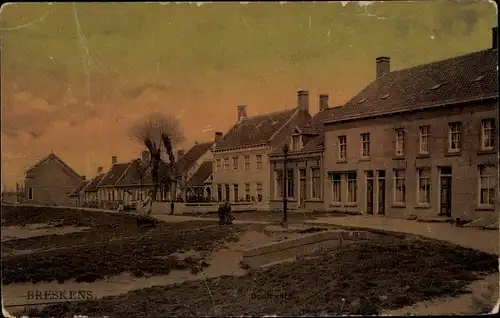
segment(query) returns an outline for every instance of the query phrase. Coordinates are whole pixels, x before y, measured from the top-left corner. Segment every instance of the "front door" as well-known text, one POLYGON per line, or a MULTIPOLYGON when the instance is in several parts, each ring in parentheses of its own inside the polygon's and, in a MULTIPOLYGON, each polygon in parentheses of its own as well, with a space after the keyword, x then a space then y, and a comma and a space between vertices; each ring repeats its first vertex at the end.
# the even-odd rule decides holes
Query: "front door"
POLYGON ((451 176, 441 176, 440 179, 440 211, 439 215, 451 217, 451 176))
POLYGON ((383 215, 385 215, 385 170, 381 170, 379 171, 378 172, 378 180, 377 178, 378 184, 378 214, 383 215))
POLYGON ((299 174, 300 178, 299 183, 300 181, 300 206, 301 208, 305 208, 305 201, 307 198, 307 184, 306 173, 305 169, 301 169, 299 174))
POLYGON ((374 187, 373 172, 371 171, 367 171, 367 177, 366 181, 367 186, 366 199, 367 208, 366 206, 367 214, 372 214, 374 213, 373 208, 374 210, 374 187))

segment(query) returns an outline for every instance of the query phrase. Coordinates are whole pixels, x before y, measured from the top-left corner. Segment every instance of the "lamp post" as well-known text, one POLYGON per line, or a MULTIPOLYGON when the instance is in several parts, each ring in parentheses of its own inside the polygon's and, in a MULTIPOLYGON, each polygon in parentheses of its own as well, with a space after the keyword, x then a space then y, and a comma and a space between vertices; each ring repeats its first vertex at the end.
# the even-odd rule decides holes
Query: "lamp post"
POLYGON ((289 147, 286 143, 283 148, 284 159, 283 162, 283 220, 282 224, 285 229, 287 226, 287 164, 289 147))

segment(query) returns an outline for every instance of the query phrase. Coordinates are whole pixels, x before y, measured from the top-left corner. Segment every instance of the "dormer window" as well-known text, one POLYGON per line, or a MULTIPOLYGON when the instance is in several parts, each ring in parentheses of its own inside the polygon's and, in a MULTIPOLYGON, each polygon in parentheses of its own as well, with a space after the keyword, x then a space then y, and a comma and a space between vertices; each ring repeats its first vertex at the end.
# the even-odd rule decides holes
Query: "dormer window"
POLYGON ((302 141, 301 139, 301 135, 297 134, 292 136, 292 141, 291 145, 292 151, 299 151, 301 148, 302 141))

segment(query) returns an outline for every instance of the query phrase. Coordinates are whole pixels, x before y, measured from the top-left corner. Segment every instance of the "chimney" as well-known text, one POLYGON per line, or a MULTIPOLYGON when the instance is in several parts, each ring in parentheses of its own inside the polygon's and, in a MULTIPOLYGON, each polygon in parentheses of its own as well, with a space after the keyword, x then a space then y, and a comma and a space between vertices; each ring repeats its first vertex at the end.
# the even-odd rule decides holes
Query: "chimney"
POLYGON ((499 28, 496 27, 492 28, 492 49, 498 49, 498 29, 499 28))
POLYGON ((319 97, 319 110, 320 112, 328 108, 328 102, 329 96, 326 94, 320 94, 319 97))
POLYGON ((383 56, 381 57, 377 57, 376 60, 376 77, 377 79, 381 77, 390 72, 390 57, 387 57, 383 56))
POLYGON ((309 109, 309 100, 308 91, 303 90, 299 90, 301 91, 298 91, 298 106, 300 110, 307 111, 308 113, 309 109))
POLYGON ((117 164, 118 160, 118 157, 116 156, 112 156, 112 165, 113 165, 117 164))
POLYGON ((99 168, 98 166, 97 173, 100 174, 103 172, 103 168, 101 165, 99 168))
POLYGON ((182 157, 185 153, 185 151, 183 150, 178 150, 177 153, 177 160, 182 157))
POLYGON ((215 140, 214 138, 215 143, 219 142, 222 138, 223 134, 222 132, 215 132, 215 140))
POLYGON ((84 174, 82 177, 82 180, 86 180, 86 176, 84 174))
POLYGON ((146 151, 142 151, 141 154, 141 161, 145 162, 149 161, 149 155, 150 155, 149 151, 145 150, 146 151))
POLYGON ((238 105, 237 108, 238 122, 247 117, 246 106, 247 105, 238 105))

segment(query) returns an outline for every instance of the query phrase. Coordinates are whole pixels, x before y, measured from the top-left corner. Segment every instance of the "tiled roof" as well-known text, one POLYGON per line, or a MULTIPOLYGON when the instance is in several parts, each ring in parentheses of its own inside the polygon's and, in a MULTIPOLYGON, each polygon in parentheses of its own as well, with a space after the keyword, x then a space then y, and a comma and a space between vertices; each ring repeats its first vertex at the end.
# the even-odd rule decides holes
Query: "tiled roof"
POLYGON ((498 97, 498 50, 489 49, 431 63, 391 72, 374 81, 349 101, 331 121, 351 119, 435 106, 471 101, 494 97, 498 97))
POLYGON ((323 130, 323 122, 325 121, 334 119, 343 112, 343 105, 339 105, 339 106, 330 107, 325 109, 322 111, 315 114, 309 124, 309 126, 314 127, 312 128, 319 132, 323 130))
POLYGON ((90 180, 84 180, 79 183, 79 184, 75 189, 70 195, 71 196, 76 196, 92 181, 90 180))
POLYGON ((310 141, 303 147, 302 151, 306 152, 310 152, 319 151, 323 150, 324 140, 324 132, 322 132, 317 136, 315 137, 310 141))
MULTIPOLYGON (((123 174, 116 184, 116 186, 125 187, 131 187, 140 185, 145 186, 152 185, 153 183, 151 174, 150 163, 141 161, 140 159, 135 159, 137 160, 132 161, 129 166, 123 174), (142 183, 141 180, 141 175, 142 177, 142 183)), ((159 177, 160 181, 166 178, 170 177, 169 169, 167 164, 162 162, 159 167, 159 177)))
POLYGON ((75 177, 81 179, 82 177, 74 170, 59 157, 52 152, 52 153, 42 159, 28 169, 27 168, 26 173, 30 173, 31 172, 38 167, 43 163, 48 160, 53 159, 57 160, 61 165, 68 169, 69 172, 75 177))
POLYGON ((232 127, 228 133, 224 135, 222 139, 215 146, 217 150, 226 148, 255 145, 259 144, 268 143, 273 135, 290 121, 294 115, 298 113, 298 109, 296 108, 245 118, 232 127))
POLYGON ((85 189, 84 192, 93 192, 97 191, 97 186, 105 175, 101 173, 92 179, 89 184, 85 189))
POLYGON ((188 181, 186 185, 189 186, 202 186, 204 185, 204 181, 212 174, 213 164, 211 161, 204 161, 200 166, 198 169, 191 177, 188 181))
POLYGON ((177 173, 181 174, 187 172, 201 156, 207 152, 213 146, 214 142, 207 142, 201 143, 196 144, 180 158, 177 163, 177 173))
POLYGON ((114 186, 123 174, 130 164, 131 163, 121 163, 117 164, 114 164, 112 167, 105 175, 102 179, 98 186, 98 187, 109 186, 114 186))

